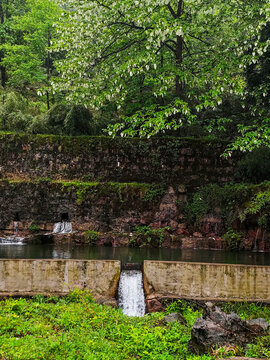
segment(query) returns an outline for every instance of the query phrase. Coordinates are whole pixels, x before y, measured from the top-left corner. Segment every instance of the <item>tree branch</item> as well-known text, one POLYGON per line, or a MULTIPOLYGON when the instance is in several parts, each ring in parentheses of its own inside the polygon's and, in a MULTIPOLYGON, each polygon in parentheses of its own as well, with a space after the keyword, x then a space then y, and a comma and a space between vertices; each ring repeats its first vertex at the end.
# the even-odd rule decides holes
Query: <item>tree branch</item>
POLYGON ((177 15, 176 13, 177 18, 181 16, 182 14, 182 12, 183 0, 179 0, 178 2, 177 15))
POLYGON ((147 31, 145 30, 153 29, 153 27, 149 27, 145 28, 137 25, 134 24, 136 23, 129 23, 118 21, 114 21, 116 22, 112 22, 107 25, 109 26, 116 25, 120 25, 127 26, 134 29, 142 30, 147 31))
POLYGON ((175 40, 169 39, 165 41, 167 42, 166 43, 170 42, 171 43, 175 46, 177 46, 177 42, 175 40))
POLYGON ((99 4, 97 5, 99 5, 103 7, 109 9, 107 10, 112 10, 112 8, 107 5, 106 5, 102 3, 98 0, 95 1, 99 4))
POLYGON ((177 15, 174 11, 170 4, 167 4, 167 8, 168 8, 172 16, 176 19, 177 17, 177 15))
POLYGON ((104 60, 113 55, 121 52, 125 50, 130 47, 136 43, 139 43, 147 39, 145 38, 138 40, 133 40, 127 43, 118 49, 113 51, 112 51, 106 55, 102 56, 100 59, 100 60, 104 60))
POLYGON ((185 41, 183 39, 183 43, 190 57, 191 55, 191 58, 193 54, 191 54, 189 49, 185 41))
POLYGON ((197 40, 202 42, 207 45, 212 45, 210 43, 195 36, 190 34, 189 32, 188 34, 189 36, 195 39, 197 39, 197 40))
POLYGON ((176 50, 174 48, 167 44, 167 42, 165 42, 164 45, 169 49, 176 55, 176 50))

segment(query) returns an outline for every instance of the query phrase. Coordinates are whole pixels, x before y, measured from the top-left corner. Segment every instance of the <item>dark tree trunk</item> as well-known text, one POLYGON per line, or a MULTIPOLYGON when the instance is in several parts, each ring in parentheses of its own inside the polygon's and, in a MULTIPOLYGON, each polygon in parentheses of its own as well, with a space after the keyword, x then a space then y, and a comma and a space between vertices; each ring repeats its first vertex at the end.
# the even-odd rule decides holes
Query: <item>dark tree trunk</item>
MULTIPOLYGON (((0 65, 1 79, 1 84, 4 89, 6 87, 7 75, 6 70, 4 66, 0 65)), ((0 57, 0 64, 2 60, 1 54, 0 57)))
MULTIPOLYGON (((47 80, 49 84, 51 78, 52 64, 52 62, 50 52, 48 52, 46 62, 47 80)), ((48 90, 46 91, 47 103, 47 110, 50 110, 50 95, 48 90)), ((47 44, 49 49, 50 45, 51 40, 51 36, 49 28, 48 30, 48 42, 47 44)))
MULTIPOLYGON (((176 49, 175 53, 176 59, 176 67, 180 69, 183 61, 183 37, 181 36, 177 36, 176 45, 176 49)), ((176 96, 180 98, 184 97, 183 96, 183 83, 179 76, 180 75, 176 75, 175 82, 175 88, 176 96)), ((182 16, 183 10, 184 0, 179 0, 176 14, 176 18, 178 18, 182 16)))
MULTIPOLYGON (((183 40, 182 36, 177 36, 176 56, 176 64, 177 68, 180 68, 182 64, 183 58, 183 40)), ((176 96, 180 98, 183 96, 183 83, 180 78, 178 74, 177 76, 176 74, 175 85, 176 96)))
MULTIPOLYGON (((7 79, 7 75, 5 67, 2 64, 2 60, 4 56, 4 54, 2 50, 0 53, 0 66, 1 80, 1 84, 3 88, 5 88, 7 79)), ((0 0, 0 20, 1 24, 3 24, 5 20, 5 15, 8 15, 7 13, 7 9, 6 10, 6 14, 5 14, 5 10, 3 4, 3 0, 0 0)), ((1 45, 4 41, 4 40, 2 37, 0 40, 1 45)), ((7 8, 8 2, 6 2, 6 8, 7 8)))

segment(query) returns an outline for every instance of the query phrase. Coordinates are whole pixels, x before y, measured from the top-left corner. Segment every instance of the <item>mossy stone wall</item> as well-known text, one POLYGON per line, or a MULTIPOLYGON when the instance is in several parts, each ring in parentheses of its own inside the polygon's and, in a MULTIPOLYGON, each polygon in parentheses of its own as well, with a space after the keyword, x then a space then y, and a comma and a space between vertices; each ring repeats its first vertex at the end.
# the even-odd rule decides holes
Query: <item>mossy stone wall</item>
POLYGON ((151 223, 155 218, 155 213, 158 216, 159 207, 162 200, 164 190, 154 184, 124 183, 85 183, 41 180, 31 181, 33 180, 22 181, 0 180, 0 229, 5 229, 12 226, 15 215, 18 213, 20 221, 21 228, 27 229, 32 223, 51 231, 55 222, 61 221, 61 214, 68 213, 69 217, 76 229, 81 230, 93 229, 104 232, 109 231, 124 231, 128 232, 135 226, 141 223, 151 223))
POLYGON ((234 159, 226 159, 221 156, 227 144, 203 139, 199 140, 183 138, 121 139, 123 138, 93 137, 70 137, 35 135, 0 134, 0 177, 7 177, 11 175, 38 177, 49 177, 53 179, 80 179, 89 181, 145 182, 149 183, 184 184, 192 188, 209 183, 226 183, 233 178, 234 159))

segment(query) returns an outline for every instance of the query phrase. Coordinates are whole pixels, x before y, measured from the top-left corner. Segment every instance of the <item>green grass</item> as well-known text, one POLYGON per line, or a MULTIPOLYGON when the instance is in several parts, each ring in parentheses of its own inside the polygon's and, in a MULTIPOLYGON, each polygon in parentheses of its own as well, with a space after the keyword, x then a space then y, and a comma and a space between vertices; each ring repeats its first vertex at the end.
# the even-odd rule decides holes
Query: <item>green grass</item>
MULTIPOLYGON (((56 359, 119 360, 137 359, 154 360, 171 360, 175 359, 192 360, 210 360, 216 357, 208 355, 198 356, 190 354, 188 350, 188 342, 190 338, 190 330, 196 318, 200 316, 200 311, 193 308, 184 302, 170 305, 170 310, 180 310, 184 315, 188 323, 185 327, 176 322, 166 325, 162 320, 165 314, 159 313, 146 315, 142 318, 130 318, 123 315, 121 310, 99 305, 94 302, 89 294, 76 291, 63 298, 46 298, 39 296, 32 299, 10 299, 0 301, 0 359, 36 359, 52 359, 56 359)), ((270 317, 270 309, 264 310, 263 314, 270 317)), ((253 354, 257 349, 253 348, 253 354)))

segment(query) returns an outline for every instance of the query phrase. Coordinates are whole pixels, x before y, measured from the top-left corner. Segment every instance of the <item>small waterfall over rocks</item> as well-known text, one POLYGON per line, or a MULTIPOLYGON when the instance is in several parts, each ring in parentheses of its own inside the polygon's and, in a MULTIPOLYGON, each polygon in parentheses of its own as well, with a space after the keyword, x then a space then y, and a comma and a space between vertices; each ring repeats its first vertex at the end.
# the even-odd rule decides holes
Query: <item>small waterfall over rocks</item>
POLYGON ((1 237, 0 240, 0 245, 23 245, 24 243, 24 239, 23 237, 13 236, 9 236, 7 237, 1 237))
POLYGON ((142 276, 142 272, 137 270, 124 270, 121 272, 118 293, 119 298, 118 303, 119 307, 122 309, 124 314, 130 316, 142 317, 145 313, 145 302, 142 276))
POLYGON ((72 233, 72 223, 67 221, 65 223, 65 221, 63 222, 59 222, 54 224, 54 226, 53 233, 58 234, 65 234, 72 233))
POLYGON ((0 245, 21 245, 25 244, 24 241, 24 237, 22 237, 18 236, 19 230, 19 221, 18 223, 19 218, 17 213, 16 212, 15 219, 13 222, 13 235, 10 236, 0 237, 0 245))
POLYGON ((18 221, 14 221, 13 225, 14 235, 16 235, 17 234, 19 230, 18 221))

